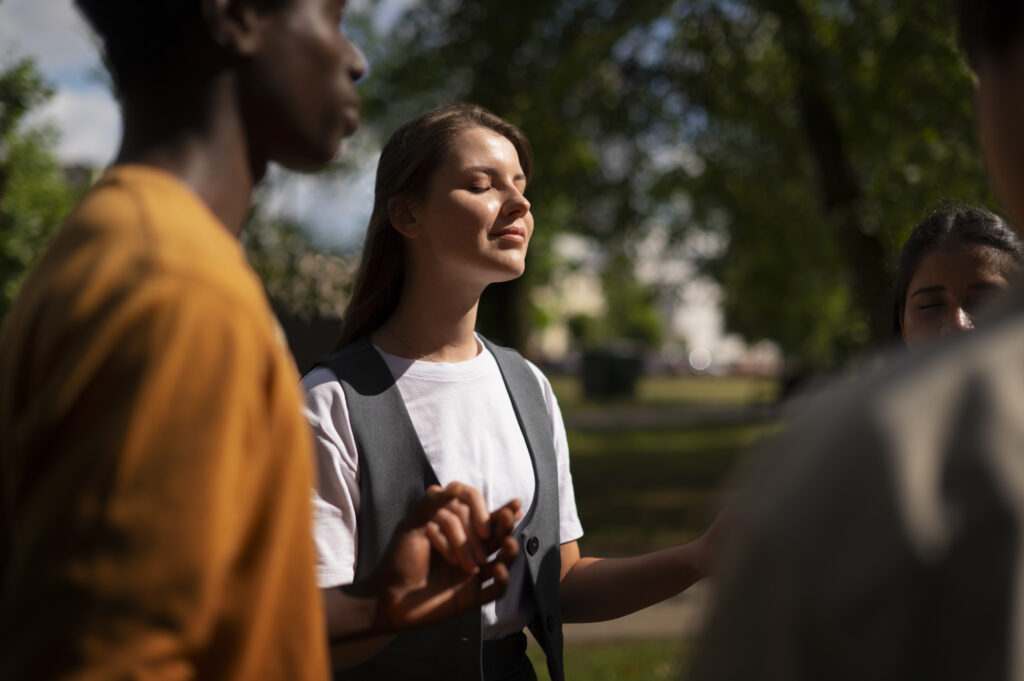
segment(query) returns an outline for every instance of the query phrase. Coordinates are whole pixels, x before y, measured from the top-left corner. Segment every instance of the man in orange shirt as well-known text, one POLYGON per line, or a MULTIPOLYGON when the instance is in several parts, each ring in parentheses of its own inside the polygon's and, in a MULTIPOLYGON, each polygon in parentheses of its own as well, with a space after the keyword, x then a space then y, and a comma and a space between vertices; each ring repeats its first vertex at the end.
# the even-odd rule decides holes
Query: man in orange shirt
MULTIPOLYGON (((293 168, 313 168, 329 161, 359 120, 355 83, 366 69, 359 51, 339 32, 344 0, 77 0, 100 39, 122 102, 125 132, 116 162, 65 222, 27 280, 0 333, 0 679, 326 679, 327 641, 322 602, 314 578, 310 499, 312 484, 310 439, 300 411, 298 379, 260 285, 236 240, 249 208, 250 194, 272 160, 293 168)), ((387 632, 455 614, 501 593, 516 546, 508 536, 517 509, 513 505, 489 515, 476 491, 456 485, 431 491, 393 540, 386 567, 354 595, 339 593, 330 606, 332 631, 352 636, 387 632), (504 545, 507 556, 487 564, 485 554, 504 545), (481 581, 491 576, 496 584, 481 591, 481 581)))

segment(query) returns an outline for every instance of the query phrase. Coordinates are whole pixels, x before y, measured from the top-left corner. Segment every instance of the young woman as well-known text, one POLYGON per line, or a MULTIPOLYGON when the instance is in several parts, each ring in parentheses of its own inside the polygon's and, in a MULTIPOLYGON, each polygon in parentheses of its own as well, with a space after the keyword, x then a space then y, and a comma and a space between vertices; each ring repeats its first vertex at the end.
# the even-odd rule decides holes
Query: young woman
POLYGON ((513 351, 493 346, 474 331, 480 295, 488 285, 521 276, 535 222, 525 192, 532 171, 532 150, 521 131, 478 106, 457 104, 429 112, 397 129, 382 151, 377 176, 374 207, 352 300, 344 316, 339 350, 304 379, 317 446, 319 485, 315 499, 321 587, 342 584, 371 569, 388 524, 430 484, 459 480, 480 489, 492 509, 515 497, 523 500, 524 516, 515 530, 523 553, 511 566, 507 595, 468 618, 396 638, 364 664, 342 674, 342 678, 535 679, 525 652, 524 626, 529 626, 546 653, 551 679, 561 680, 561 621, 599 621, 624 615, 681 592, 705 574, 713 537, 710 531, 693 543, 633 558, 609 559, 582 557, 577 541, 583 534, 575 506, 565 433, 557 402, 545 376, 513 351))
POLYGON ((900 255, 894 299, 894 332, 912 350, 935 338, 973 329, 977 317, 994 295, 1008 288, 1010 281, 1024 266, 1024 240, 998 216, 979 208, 961 206, 934 214, 916 227, 906 242, 900 255))

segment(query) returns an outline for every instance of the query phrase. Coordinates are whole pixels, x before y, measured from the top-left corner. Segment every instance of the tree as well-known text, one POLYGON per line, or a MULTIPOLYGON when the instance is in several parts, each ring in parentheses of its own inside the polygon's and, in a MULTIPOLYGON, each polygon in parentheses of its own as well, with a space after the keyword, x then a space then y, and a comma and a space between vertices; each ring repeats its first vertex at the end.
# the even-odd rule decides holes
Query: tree
MULTIPOLYGON (((752 340, 766 336, 779 342, 790 357, 808 366, 833 364, 884 338, 888 332, 892 257, 910 227, 944 196, 991 203, 971 123, 970 76, 955 43, 954 22, 945 4, 922 0, 523 0, 513 10, 497 0, 423 0, 399 22, 368 83, 368 119, 382 121, 387 128, 434 105, 459 98, 479 102, 524 128, 537 150, 537 170, 529 191, 538 225, 528 273, 534 281, 544 277, 551 234, 568 229, 614 244, 640 238, 655 220, 681 240, 694 228, 721 232, 728 246, 705 265, 724 287, 727 325, 752 340)), ((521 282, 506 288, 495 322, 525 319, 521 282)), ((506 337, 521 342, 523 330, 507 323, 506 337)))
POLYGON ((384 49, 370 57, 374 75, 366 82, 366 119, 384 131, 438 104, 462 99, 479 103, 522 128, 530 138, 536 154, 536 172, 528 190, 537 222, 526 278, 488 288, 481 310, 480 326, 497 340, 523 347, 530 316, 526 288, 545 279, 551 266, 550 249, 552 237, 564 229, 607 238, 644 217, 635 184, 650 180, 633 172, 641 155, 641 126, 622 105, 622 88, 612 54, 615 44, 637 25, 649 21, 671 2, 660 0, 637 2, 552 2, 548 0, 522 0, 513 8, 498 0, 466 1, 424 0, 398 22, 388 43, 369 40, 384 49))
POLYGON ((25 118, 28 113, 44 104, 52 95, 52 91, 43 81, 31 59, 22 59, 0 73, 0 320, 4 317, 13 300, 28 269, 42 250, 48 238, 75 201, 77 192, 69 186, 53 150, 57 132, 49 126, 26 127, 25 118))
POLYGON ((701 163, 700 173, 679 172, 662 180, 665 192, 686 190, 692 198, 697 222, 726 231, 730 244, 712 268, 725 287, 727 324, 749 338, 768 336, 780 342, 789 355, 811 365, 830 364, 888 336, 891 323, 891 284, 895 254, 911 226, 946 196, 992 203, 973 133, 969 74, 955 44, 953 20, 943 3, 909 0, 896 3, 880 0, 750 0, 746 2, 690 2, 679 6, 657 64, 633 63, 633 79, 664 79, 678 96, 667 108, 677 107, 680 135, 689 141, 701 163))
POLYGON ((326 251, 314 244, 304 229, 298 224, 286 219, 265 216, 257 202, 241 234, 240 239, 250 264, 259 276, 276 311, 301 318, 340 318, 350 294, 355 272, 356 262, 337 253, 326 251))

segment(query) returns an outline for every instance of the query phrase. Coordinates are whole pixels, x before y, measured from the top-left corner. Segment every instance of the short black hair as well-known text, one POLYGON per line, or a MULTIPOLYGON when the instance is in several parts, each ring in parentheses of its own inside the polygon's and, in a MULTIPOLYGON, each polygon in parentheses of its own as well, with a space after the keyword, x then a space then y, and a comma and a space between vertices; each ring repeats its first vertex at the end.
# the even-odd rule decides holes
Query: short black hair
MULTIPOLYGON (((104 61, 114 80, 115 85, 121 94, 133 90, 137 85, 175 76, 174 67, 179 64, 189 34, 202 24, 202 10, 200 0, 73 0, 101 41, 104 61)), ((291 0, 253 0, 254 5, 269 11, 284 7, 291 0)))
POLYGON ((973 68, 977 69, 982 62, 989 59, 1002 60, 1007 56, 1012 46, 1021 36, 1024 25, 1024 4, 1019 0, 958 0, 957 5, 960 42, 973 68))
POLYGON ((188 27, 200 18, 201 10, 199 0, 75 0, 75 4, 87 20, 101 41, 103 58, 117 88, 122 94, 132 89, 144 79, 166 74, 180 52, 188 27))
POLYGON ((1024 239, 1001 217, 987 210, 965 204, 952 203, 944 206, 916 226, 905 243, 900 254, 894 290, 893 321, 893 333, 897 338, 901 336, 900 321, 903 315, 907 291, 922 259, 928 254, 936 251, 979 246, 989 247, 1009 255, 1020 270, 1024 268, 1024 239))

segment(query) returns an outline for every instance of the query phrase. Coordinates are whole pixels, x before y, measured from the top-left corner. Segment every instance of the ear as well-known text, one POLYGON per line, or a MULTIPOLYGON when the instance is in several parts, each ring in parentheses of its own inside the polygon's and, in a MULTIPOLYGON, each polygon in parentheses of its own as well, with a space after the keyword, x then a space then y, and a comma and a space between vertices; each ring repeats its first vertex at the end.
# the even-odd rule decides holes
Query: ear
POLYGON ((389 198, 388 205, 388 213, 389 219, 393 227, 401 234, 407 238, 414 239, 418 237, 421 233, 421 226, 418 222, 408 201, 398 196, 389 198))
POLYGON ((250 55, 260 47, 263 24, 262 15, 251 0, 201 0, 202 15, 209 35, 215 44, 236 55, 250 55))

